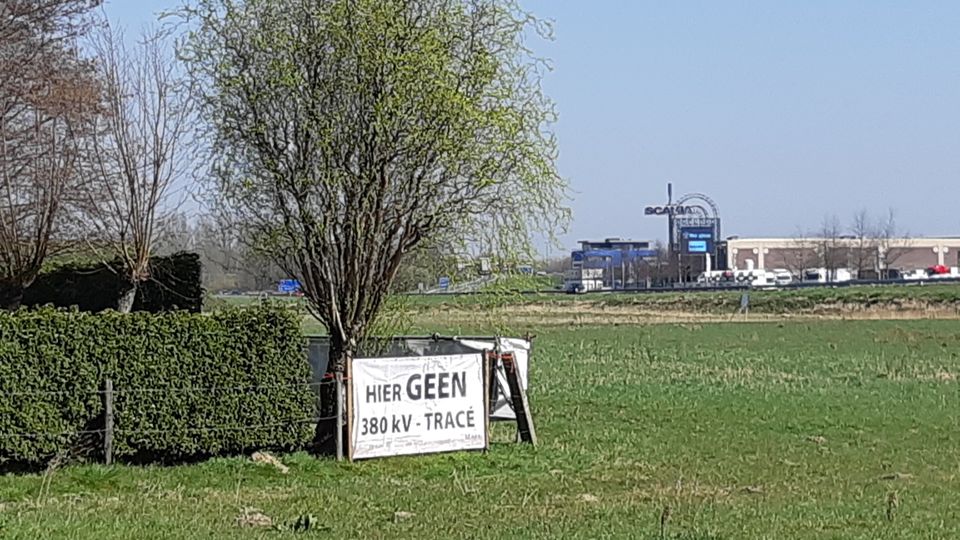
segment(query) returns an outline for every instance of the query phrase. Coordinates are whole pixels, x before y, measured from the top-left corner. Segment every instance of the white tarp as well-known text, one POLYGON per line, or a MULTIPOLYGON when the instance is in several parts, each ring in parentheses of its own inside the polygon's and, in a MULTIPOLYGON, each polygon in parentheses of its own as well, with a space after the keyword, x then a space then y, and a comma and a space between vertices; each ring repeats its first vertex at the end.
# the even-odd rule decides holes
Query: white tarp
POLYGON ((352 411, 351 445, 354 459, 487 448, 484 394, 483 358, 481 354, 458 355, 353 359, 351 373, 352 411))
MULTIPOLYGON (((497 342, 477 340, 460 339, 459 342, 465 346, 480 350, 494 350, 498 344, 501 353, 513 353, 522 389, 527 390, 529 356, 531 345, 530 341, 522 339, 500 337, 497 342)), ((516 418, 509 392, 509 387, 503 365, 498 362, 496 373, 498 383, 496 400, 491 412, 491 418, 495 420, 515 420, 516 418)))

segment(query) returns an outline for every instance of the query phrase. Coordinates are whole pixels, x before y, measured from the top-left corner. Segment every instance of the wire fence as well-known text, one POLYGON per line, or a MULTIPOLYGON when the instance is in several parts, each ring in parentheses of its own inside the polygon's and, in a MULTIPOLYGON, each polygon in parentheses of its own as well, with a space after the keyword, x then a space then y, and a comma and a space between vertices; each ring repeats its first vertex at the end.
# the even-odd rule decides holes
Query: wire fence
MULTIPOLYGON (((112 398, 123 396, 190 394, 216 395, 221 394, 245 394, 283 389, 296 390, 308 389, 316 393, 323 387, 335 386, 337 382, 331 379, 306 383, 232 386, 182 386, 113 388, 108 384, 107 388, 85 389, 21 391, 7 392, 0 390, 0 399, 7 397, 21 398, 25 396, 48 397, 71 395, 99 396, 104 399, 104 418, 98 420, 105 425, 97 429, 81 429, 61 431, 0 431, 0 439, 18 438, 23 439, 56 438, 67 440, 83 436, 149 435, 168 432, 189 433, 219 433, 252 430, 272 429, 293 425, 316 424, 320 422, 336 420, 338 415, 300 415, 277 418, 271 417, 269 421, 236 425, 173 425, 163 428, 150 428, 124 427, 121 422, 114 423, 119 411, 112 398)), ((319 398, 313 410, 320 411, 319 398)), ((126 405, 135 397, 126 397, 126 405)), ((237 417, 249 416, 238 411, 237 417)))
MULTIPOLYGON (((319 388, 323 386, 336 384, 334 379, 315 382, 291 384, 235 386, 185 387, 177 386, 130 388, 121 388, 112 390, 112 394, 161 393, 200 393, 223 392, 244 392, 262 390, 272 390, 284 388, 319 388)), ((30 395, 43 396, 84 394, 103 395, 108 392, 104 388, 93 389, 49 390, 21 391, 9 392, 0 390, 0 396, 25 396, 30 395)))
MULTIPOLYGON (((162 429, 127 429, 116 427, 111 432, 115 434, 140 435, 166 433, 174 431, 191 433, 195 432, 202 433, 209 433, 250 430, 273 428, 302 424, 316 424, 322 421, 329 421, 337 419, 336 415, 307 418, 294 418, 268 423, 239 426, 213 426, 181 427, 162 429)), ((93 430, 81 430, 53 432, 0 433, 0 439, 16 438, 35 439, 43 437, 57 437, 66 439, 86 435, 102 435, 110 431, 106 429, 97 429, 93 430)))
MULTIPOLYGON (((343 459, 345 447, 349 452, 350 412, 346 411, 350 377, 326 375, 319 380, 290 383, 223 385, 183 381, 176 385, 115 387, 111 378, 103 379, 101 387, 92 387, 92 381, 69 388, 5 391, 0 380, 0 403, 12 413, 0 419, 0 457, 12 464, 19 459, 33 464, 52 453, 99 459, 110 465, 113 461, 115 439, 124 457, 149 455, 147 459, 240 452, 263 446, 329 448, 331 434, 335 439, 337 459, 343 459), (311 440, 305 426, 317 425, 317 436, 311 440), (18 405, 24 414, 17 414, 18 405), (250 431, 249 435, 236 433, 250 431)), ((529 433, 531 442, 535 440, 513 353, 498 355, 488 352, 485 378, 489 393, 485 398, 488 416, 504 402, 518 426, 518 433, 529 433), (514 395, 522 396, 523 407, 517 407, 514 395), (503 361, 493 372, 490 360, 503 361), (521 419, 530 426, 525 432, 521 428, 521 419)))

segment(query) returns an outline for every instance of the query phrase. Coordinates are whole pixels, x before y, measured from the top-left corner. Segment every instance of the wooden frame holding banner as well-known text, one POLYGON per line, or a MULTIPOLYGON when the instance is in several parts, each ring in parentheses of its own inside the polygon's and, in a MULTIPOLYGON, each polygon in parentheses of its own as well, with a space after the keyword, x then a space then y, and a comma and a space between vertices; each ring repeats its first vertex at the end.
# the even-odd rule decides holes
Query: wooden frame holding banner
POLYGON ((345 381, 345 396, 346 457, 350 460, 459 451, 488 450, 490 439, 490 421, 492 357, 489 351, 464 354, 353 359, 348 363, 345 381))
POLYGON ((489 386, 488 396, 490 401, 488 407, 492 411, 497 399, 498 391, 506 397, 513 412, 516 423, 518 442, 526 442, 536 446, 537 438, 525 384, 521 377, 521 370, 515 352, 500 352, 499 343, 497 349, 489 353, 487 363, 489 386), (502 371, 505 383, 498 378, 498 367, 502 367, 502 371), (508 391, 504 392, 504 385, 508 391))

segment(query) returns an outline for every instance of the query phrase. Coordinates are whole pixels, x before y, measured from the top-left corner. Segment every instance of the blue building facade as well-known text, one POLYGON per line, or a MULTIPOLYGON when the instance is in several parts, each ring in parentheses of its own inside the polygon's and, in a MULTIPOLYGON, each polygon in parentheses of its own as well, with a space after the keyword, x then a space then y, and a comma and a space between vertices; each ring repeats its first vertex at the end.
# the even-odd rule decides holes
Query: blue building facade
POLYGON ((624 286, 630 279, 630 270, 635 268, 639 264, 656 258, 657 250, 647 241, 624 240, 617 238, 610 238, 600 241, 580 241, 580 249, 571 252, 572 265, 574 269, 604 269, 603 276, 604 286, 618 288, 624 286))

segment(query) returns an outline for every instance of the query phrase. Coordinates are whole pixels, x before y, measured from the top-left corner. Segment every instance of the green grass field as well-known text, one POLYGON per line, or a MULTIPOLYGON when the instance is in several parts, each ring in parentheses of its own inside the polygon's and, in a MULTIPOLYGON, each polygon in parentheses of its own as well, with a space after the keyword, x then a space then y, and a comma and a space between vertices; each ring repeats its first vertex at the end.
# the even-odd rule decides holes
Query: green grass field
MULTIPOLYGON (((648 306, 664 309, 672 308, 690 309, 702 312, 725 312, 738 306, 742 291, 644 292, 611 292, 580 295, 557 293, 510 293, 509 282, 506 286, 489 288, 494 294, 448 295, 410 295, 405 297, 408 305, 420 308, 485 306, 493 299, 506 300, 513 305, 545 304, 550 305, 564 305, 590 303, 601 303, 612 306, 648 306)), ((884 304, 897 305, 921 303, 927 305, 943 305, 960 307, 960 283, 943 284, 856 286, 834 288, 824 287, 778 290, 755 290, 750 292, 753 308, 762 312, 783 313, 820 306, 840 304, 871 306, 884 304)), ((207 301, 214 307, 249 304, 258 300, 254 296, 224 296, 207 301)), ((298 301, 290 297, 274 297, 280 301, 298 301)))
MULTIPOLYGON (((390 303, 393 320, 387 327, 401 333, 432 333, 445 331, 463 335, 470 332, 500 330, 504 333, 541 329, 545 327, 573 327, 674 322, 698 323, 728 321, 740 306, 742 291, 695 291, 683 293, 629 293, 617 292, 581 295, 559 294, 523 294, 506 290, 481 294, 459 295, 414 295, 394 297, 390 303)), ((866 286, 777 290, 756 290, 750 292, 750 316, 736 320, 899 319, 960 319, 960 284, 898 286, 866 286)), ((210 310, 247 305, 260 301, 257 297, 239 296, 209 298, 204 305, 210 310)), ((311 316, 304 317, 304 330, 311 334, 321 333, 322 329, 311 316)), ((268 301, 304 306, 302 298, 276 297, 268 301)))
MULTIPOLYGON (((837 288, 823 287, 777 290, 750 290, 752 310, 764 313, 780 314, 846 305, 863 307, 917 305, 940 307, 960 308, 960 284, 854 286, 837 288)), ((526 294, 500 295, 509 297, 509 303, 516 305, 565 305, 590 303, 621 307, 639 307, 664 310, 682 310, 706 313, 727 313, 738 306, 743 291, 692 291, 686 292, 610 292, 581 295, 567 294, 526 294)), ((420 307, 466 307, 491 303, 490 295, 477 294, 460 296, 433 295, 409 296, 409 304, 420 307)))
POLYGON ((530 390, 541 444, 537 449, 510 443, 509 425, 499 425, 491 452, 399 458, 346 464, 299 454, 281 457, 292 470, 286 475, 242 457, 174 467, 68 466, 46 475, 10 475, 0 478, 0 538, 659 538, 661 512, 670 507, 665 537, 677 539, 792 538, 960 538, 960 361, 960 325, 954 321, 796 321, 779 323, 624 325, 528 328, 537 335, 530 390), (302 533, 283 526, 310 513, 322 524, 302 533), (243 526, 243 515, 254 522, 258 512, 272 519, 273 527, 243 526))

